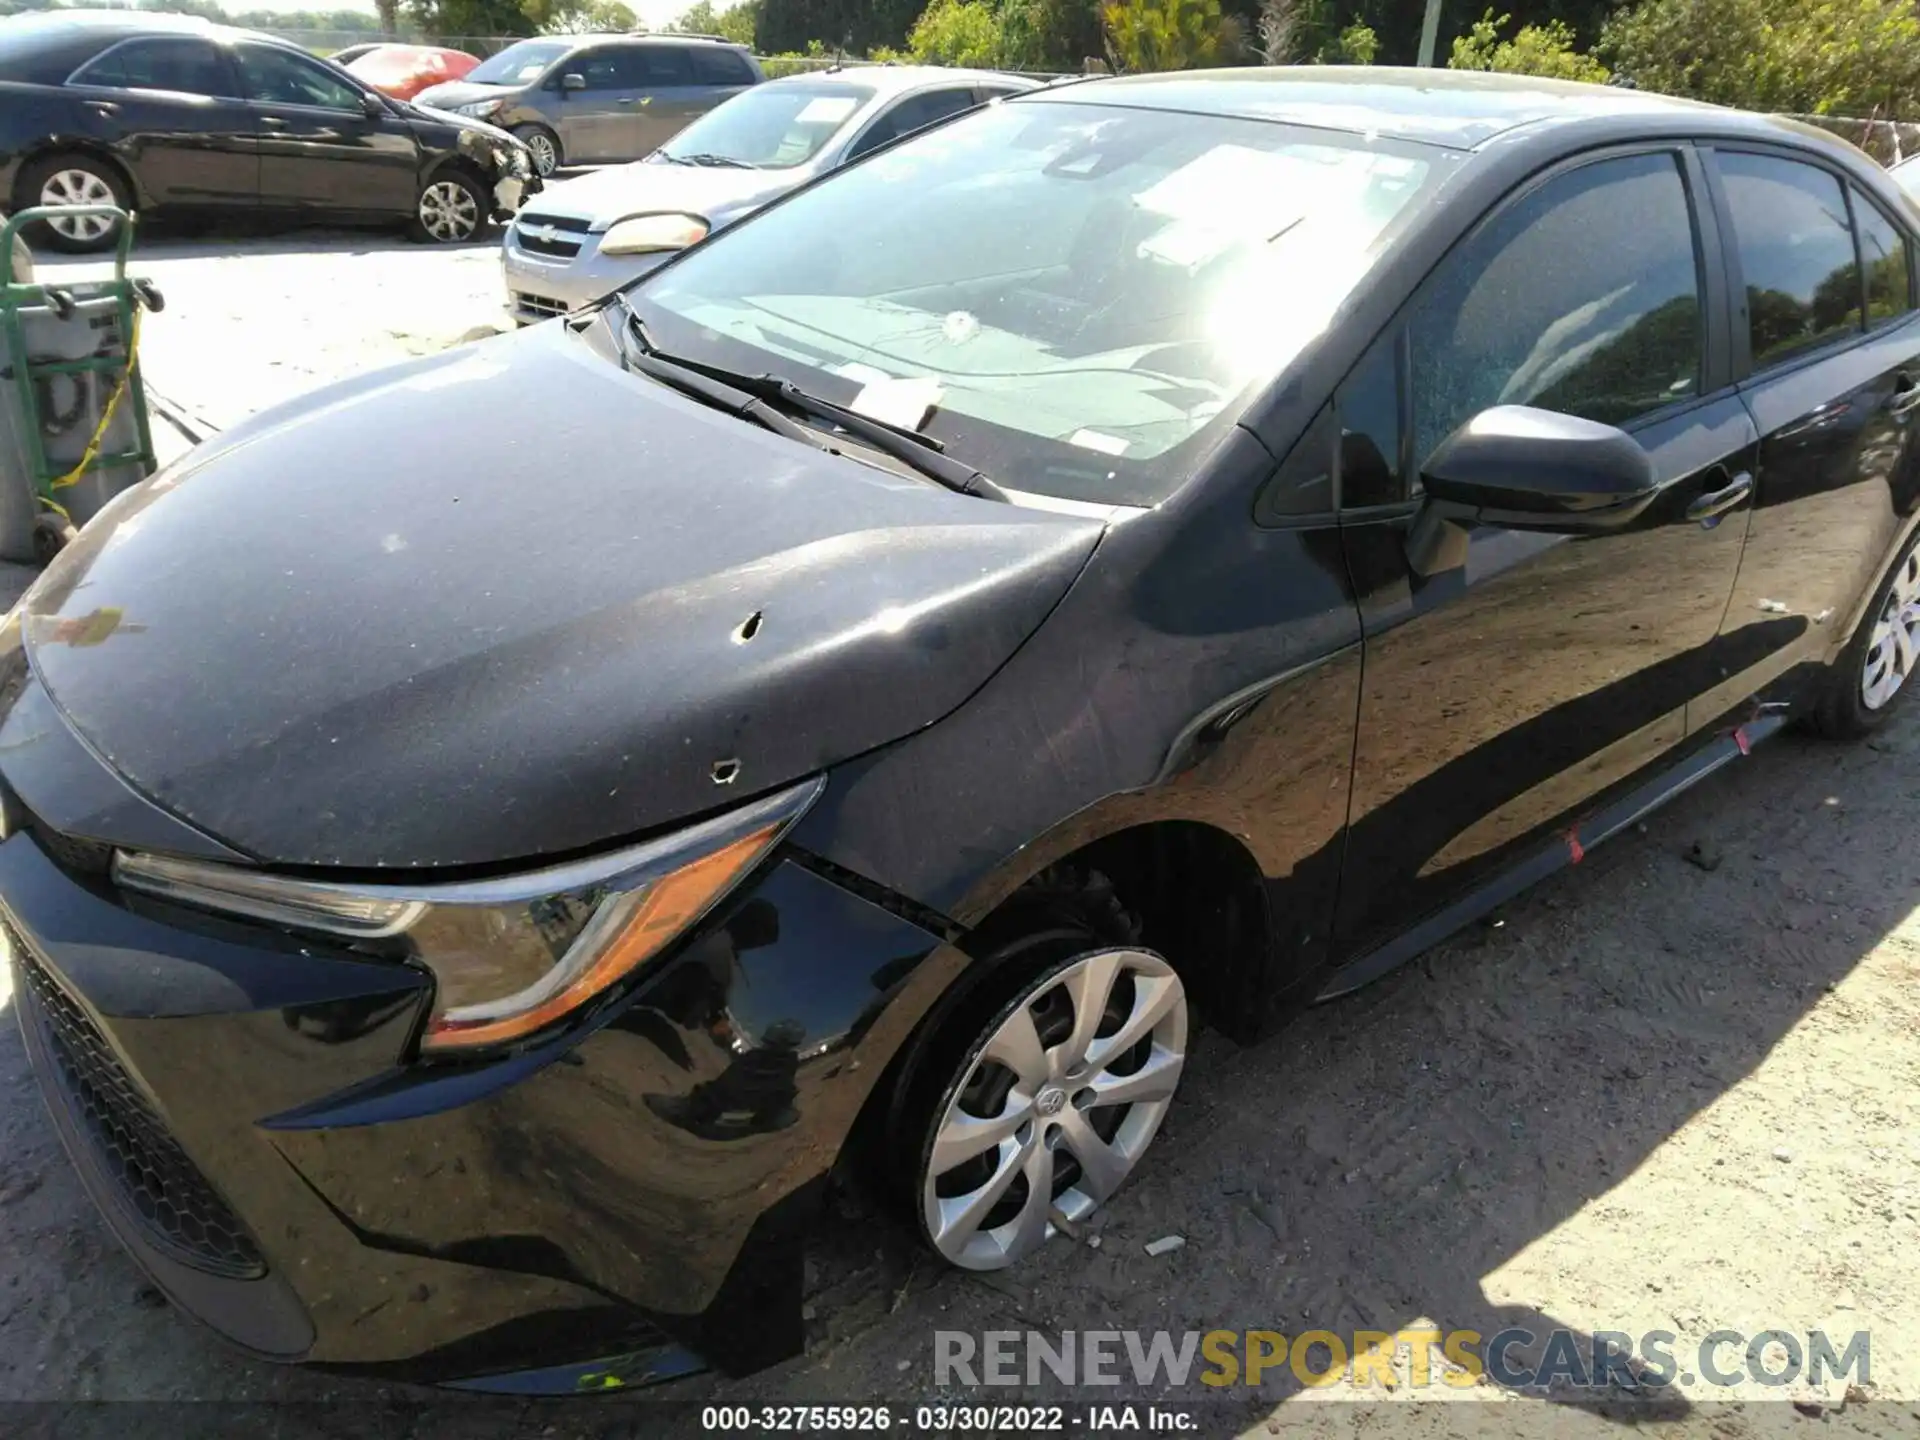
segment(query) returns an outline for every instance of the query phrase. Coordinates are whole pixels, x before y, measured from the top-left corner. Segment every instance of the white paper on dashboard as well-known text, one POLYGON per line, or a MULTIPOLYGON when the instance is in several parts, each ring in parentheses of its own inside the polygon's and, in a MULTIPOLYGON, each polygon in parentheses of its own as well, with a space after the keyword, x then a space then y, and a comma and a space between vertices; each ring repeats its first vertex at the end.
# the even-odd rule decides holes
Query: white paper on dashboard
POLYGON ((812 99, 803 107, 796 117, 796 123, 811 124, 835 124, 845 119, 855 108, 857 101, 852 97, 823 96, 812 99))
POLYGON ((867 383, 856 396, 849 407, 854 412, 904 428, 918 430, 943 395, 943 387, 932 377, 911 377, 876 380, 867 383))

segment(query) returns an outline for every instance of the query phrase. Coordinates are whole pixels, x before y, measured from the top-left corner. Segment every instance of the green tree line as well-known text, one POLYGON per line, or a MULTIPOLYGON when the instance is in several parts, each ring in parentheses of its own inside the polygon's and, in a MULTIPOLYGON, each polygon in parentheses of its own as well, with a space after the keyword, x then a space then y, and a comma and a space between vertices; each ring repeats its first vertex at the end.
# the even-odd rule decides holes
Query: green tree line
MULTIPOLYGON (((1426 0, 734 0, 694 0, 672 29, 722 35, 771 56, 851 56, 1056 72, 1082 70, 1091 60, 1120 71, 1284 63, 1407 64, 1415 60, 1426 0)), ((1478 8, 1485 0, 1448 0, 1442 11, 1440 56, 1453 67, 1616 83, 1750 109, 1920 120, 1920 13, 1912 0, 1514 0, 1498 10, 1478 8)), ((215 0, 136 0, 144 8, 198 13, 248 24, 335 31, 396 30, 402 20, 429 36, 500 36, 636 28, 626 0, 376 0, 377 17, 353 10, 283 12, 225 9, 215 0)), ((48 7, 53 0, 0 0, 0 14, 48 7)))

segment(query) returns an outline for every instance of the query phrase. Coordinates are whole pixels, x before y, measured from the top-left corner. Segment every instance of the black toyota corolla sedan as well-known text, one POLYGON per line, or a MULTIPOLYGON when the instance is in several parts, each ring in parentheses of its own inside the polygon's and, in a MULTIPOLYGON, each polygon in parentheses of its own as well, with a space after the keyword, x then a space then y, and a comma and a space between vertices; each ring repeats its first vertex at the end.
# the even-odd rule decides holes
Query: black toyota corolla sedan
POLYGON ((1814 129, 1644 95, 1508 77, 1286 68, 1095 81, 1001 101, 801 190, 585 312, 339 384, 240 426, 109 507, 49 568, 4 629, 0 883, 18 1014, 58 1128, 114 1230, 176 1302, 259 1355, 484 1387, 630 1383, 708 1363, 741 1373, 799 1350, 804 1242, 830 1183, 870 1183, 954 1266, 1014 1266, 1144 1168, 1200 1022, 1247 1040, 1388 970, 1803 716, 1837 737, 1865 734, 1903 700, 1920 631, 1917 213, 1871 161, 1814 129))

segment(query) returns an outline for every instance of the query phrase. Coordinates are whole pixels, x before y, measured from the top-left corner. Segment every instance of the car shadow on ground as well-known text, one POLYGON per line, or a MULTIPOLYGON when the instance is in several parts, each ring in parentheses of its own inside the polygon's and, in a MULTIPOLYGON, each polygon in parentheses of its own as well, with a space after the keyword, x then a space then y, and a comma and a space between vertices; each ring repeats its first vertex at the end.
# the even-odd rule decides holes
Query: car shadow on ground
MULTIPOLYGON (((851 1202, 836 1209, 809 1265, 809 1353, 744 1381, 707 1376, 610 1401, 615 1406, 682 1401, 647 1418, 649 1433, 692 1428, 699 1404, 1063 1402, 1202 1401, 1201 1432, 1228 1433, 1254 1426, 1305 1385, 1282 1363, 1258 1387, 1213 1393, 1134 1382, 1070 1391, 1047 1376, 1018 1390, 936 1388, 935 1332, 1104 1330, 1392 1332, 1427 1323, 1441 1330, 1568 1332, 1582 1354, 1601 1325, 1567 1314, 1594 1292, 1617 1304, 1623 1276, 1643 1299, 1617 1318, 1619 1331, 1669 1328, 1698 1340, 1708 1328, 1762 1318, 1792 1330, 1812 1317, 1740 1309, 1727 1257, 1750 1256, 1763 1271, 1784 1240, 1704 1209, 1641 1213, 1631 1181, 1749 1078, 1920 902, 1920 711, 1868 745, 1846 747, 1785 735, 1473 930, 1354 997, 1308 1012, 1266 1044, 1244 1049, 1203 1034, 1181 1095, 1147 1164, 1078 1243, 1059 1238, 1019 1271, 981 1277, 930 1264, 905 1228, 851 1202), (1528 1295, 1527 1256, 1575 1217, 1601 1238, 1528 1295), (1171 1254, 1147 1256, 1145 1243, 1172 1234, 1186 1242, 1171 1254), (1691 1273, 1694 1295, 1682 1301, 1660 1289, 1691 1273)), ((276 1370, 233 1357, 165 1311, 130 1312, 136 1277, 87 1210, 59 1225, 99 1252, 110 1281, 91 1306, 123 1312, 130 1345, 177 1352, 174 1396, 408 1404, 433 1393, 276 1370)), ((1764 1116, 1749 1105, 1686 1154, 1734 1200, 1779 1162, 1764 1116)), ((1711 1394, 1621 1387, 1582 1420, 1686 1419, 1711 1394)), ((49 1142, 36 1106, 32 1121, 10 1126, 9 1153, 44 1166, 49 1142)), ((334 1433, 334 1410, 279 1412, 277 1434, 334 1433)), ((1863 1147, 1897 1116, 1831 1115, 1863 1147)), ((63 1164, 47 1171, 45 1205, 80 1199, 63 1164)), ((19 1041, 0 1038, 0 1066, 21 1087, 19 1041)), ((573 1409, 546 1417, 599 1425, 616 1417, 573 1409)), ((523 1434, 534 1410, 516 1407, 512 1424, 523 1434)))
MULTIPOLYGON (((265 221, 224 220, 203 224, 144 222, 136 231, 133 260, 192 260, 234 257, 375 254, 416 251, 424 255, 490 250, 498 247, 504 227, 493 223, 472 240, 456 243, 423 243, 410 240, 400 227, 291 226, 265 221)), ((64 264, 97 264, 111 254, 67 254, 53 249, 43 241, 34 246, 35 264, 42 270, 55 271, 64 264)))
MULTIPOLYGON (((1308 1012, 1268 1043, 1243 1050, 1207 1035, 1150 1161, 1101 1219, 1099 1249, 1058 1239, 1021 1271, 981 1277, 933 1268, 897 1230, 876 1245, 871 1219, 856 1211, 831 1225, 813 1280, 813 1340, 808 1357, 743 1382, 692 1380, 678 1394, 745 1405, 904 1392, 953 1403, 1168 1399, 1159 1384, 1135 1385, 1122 1351, 1117 1385, 1070 1390, 1049 1377, 1018 1390, 934 1390, 934 1331, 1065 1330, 1356 1332, 1527 1330, 1537 1341, 1506 1352, 1517 1368, 1559 1330, 1588 1358, 1595 1336, 1545 1303, 1491 1298, 1487 1279, 1572 1218, 1596 1212, 1621 1234, 1619 1253, 1594 1257, 1612 1276, 1646 1261, 1632 1209, 1607 1198, 1688 1125, 1744 1081, 1920 902, 1920 821, 1907 803, 1920 789, 1913 716, 1868 748, 1785 736, 1466 934, 1358 995, 1308 1012), (1872 790, 1899 833, 1848 818, 1872 790), (1172 1234, 1186 1240, 1172 1255, 1148 1257, 1144 1242, 1172 1234)), ((1571 1401, 1627 1423, 1684 1416, 1714 1391, 1638 1383, 1617 1372, 1611 1390, 1572 1396, 1563 1385, 1516 1387, 1517 1397, 1571 1401)), ((1257 1388, 1210 1393, 1192 1381, 1174 1400, 1207 1400, 1206 1430, 1233 1433, 1307 1387, 1282 1360, 1257 1388)), ((1673 1353, 1690 1379, 1700 1340, 1729 1317, 1667 1302, 1650 1267, 1645 1302, 1602 1329, 1677 1331, 1673 1353)), ((1767 1241, 1728 1233, 1702 1212, 1695 1247, 1675 1250, 1676 1234, 1650 1237, 1678 1267, 1718 1265, 1767 1241)), ((1785 1157, 1762 1130, 1714 1138, 1710 1161, 1736 1185, 1785 1157)), ((1722 1369, 1743 1369, 1741 1350, 1717 1354, 1722 1369)), ((1805 1315, 1768 1321, 1805 1329, 1805 1315)))

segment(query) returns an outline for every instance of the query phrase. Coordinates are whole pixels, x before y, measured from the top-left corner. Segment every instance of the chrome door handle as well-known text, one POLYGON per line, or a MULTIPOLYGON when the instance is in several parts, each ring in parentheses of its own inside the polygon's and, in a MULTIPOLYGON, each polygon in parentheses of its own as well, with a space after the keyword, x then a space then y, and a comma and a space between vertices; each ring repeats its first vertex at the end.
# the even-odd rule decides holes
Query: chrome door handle
POLYGON ((1689 504, 1685 513, 1688 521, 1706 521, 1733 509, 1748 498, 1754 488, 1750 473, 1742 472, 1733 476, 1730 482, 1722 488, 1702 494, 1689 504))
POLYGON ((117 103, 103 100, 93 100, 87 102, 87 107, 99 115, 109 117, 117 115, 121 109, 117 103))
POLYGON ((261 124, 266 127, 273 128, 285 128, 288 123, 283 117, 269 116, 261 116, 261 124))

